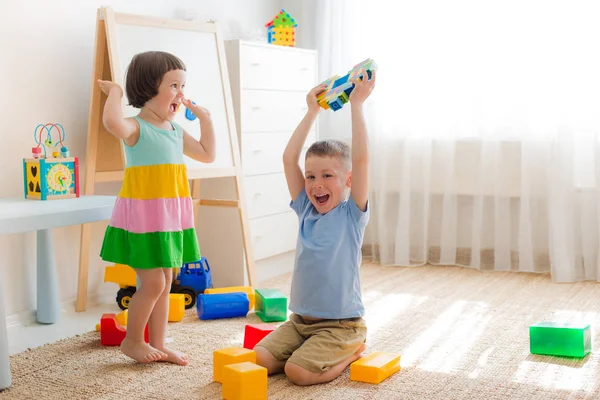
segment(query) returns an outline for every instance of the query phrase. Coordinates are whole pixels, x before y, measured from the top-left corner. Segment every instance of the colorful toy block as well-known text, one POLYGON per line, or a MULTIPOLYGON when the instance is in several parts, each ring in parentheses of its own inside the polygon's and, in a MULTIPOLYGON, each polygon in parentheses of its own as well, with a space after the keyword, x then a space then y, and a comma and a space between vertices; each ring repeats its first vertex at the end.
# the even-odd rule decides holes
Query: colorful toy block
POLYGON ((255 305, 256 313, 263 322, 268 322, 285 321, 287 318, 287 299, 283 293, 276 289, 257 289, 255 292, 255 297, 256 303, 255 305))
POLYGON ((223 374, 222 398, 228 400, 263 400, 267 399, 268 379, 268 373, 267 369, 263 367, 250 362, 242 362, 225 366, 223 374))
POLYGON ((185 299, 185 295, 180 293, 169 293, 169 301, 168 322, 178 322, 182 320, 185 314, 185 305, 186 301, 185 299))
POLYGON ((69 158, 23 159, 24 195, 25 199, 47 200, 79 197, 80 193, 79 188, 79 182, 78 157, 71 157, 69 158))
POLYGON ((69 150, 63 143, 66 137, 64 129, 60 124, 49 123, 47 124, 38 124, 34 132, 34 136, 37 146, 32 148, 32 158, 23 159, 24 196, 26 199, 47 200, 80 197, 79 184, 78 157, 70 157, 69 150), (58 132, 58 136, 53 138, 52 133, 54 129, 58 132), (55 149, 48 155, 47 149, 55 149), (45 132, 46 140, 42 139, 45 132))
POLYGON ((317 95, 317 100, 320 106, 325 109, 331 109, 334 111, 341 109, 349 100, 350 95, 353 90, 355 85, 352 81, 357 80, 362 80, 362 68, 366 70, 369 79, 372 77, 372 71, 377 70, 377 66, 374 60, 370 59, 366 59, 353 67, 345 76, 341 77, 336 75, 322 82, 323 84, 327 85, 327 89, 317 95))
POLYGON ((225 318, 242 317, 247 315, 249 308, 249 300, 246 293, 237 292, 235 293, 207 294, 200 294, 196 305, 198 317, 202 320, 225 318))
MULTIPOLYGON (((113 313, 103 314, 100 323, 100 341, 103 346, 119 346, 125 337, 126 335, 126 328, 116 321, 116 315, 113 313)), ((149 342, 148 325, 146 325, 144 333, 144 339, 148 344, 149 342)))
POLYGON ((235 287, 212 288, 206 289, 203 294, 217 294, 226 293, 243 292, 247 294, 249 301, 249 310, 254 309, 255 297, 254 289, 249 286, 233 286, 235 287))
POLYGON ((295 29, 298 25, 292 16, 283 9, 275 16, 275 18, 266 24, 268 36, 268 43, 291 47, 295 47, 295 29))
POLYGON ((529 327, 530 337, 530 353, 535 354, 574 357, 585 357, 592 349, 591 328, 589 324, 576 324, 549 322, 540 322, 529 327))
POLYGON ((255 345, 259 342, 266 336, 275 330, 275 326, 267 324, 249 324, 245 326, 244 340, 243 347, 247 349, 254 349, 255 345))
POLYGON ((350 367, 350 380, 369 383, 378 384, 401 369, 400 362, 400 355, 390 353, 378 352, 374 352, 352 363, 350 367))
POLYGON ((223 383, 223 369, 226 365, 247 362, 256 363, 256 355, 255 351, 238 347, 229 347, 213 351, 213 378, 215 382, 223 383))

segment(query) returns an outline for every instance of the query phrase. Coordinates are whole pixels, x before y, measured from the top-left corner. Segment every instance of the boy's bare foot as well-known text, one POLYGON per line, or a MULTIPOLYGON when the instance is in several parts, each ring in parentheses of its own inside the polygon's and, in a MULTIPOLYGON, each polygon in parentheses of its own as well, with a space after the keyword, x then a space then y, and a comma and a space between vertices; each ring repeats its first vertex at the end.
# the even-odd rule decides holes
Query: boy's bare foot
POLYGON ((122 342, 120 346, 121 351, 126 355, 140 363, 148 363, 161 360, 167 357, 167 354, 156 349, 143 341, 137 342, 131 339, 125 338, 122 342))
POLYGON ((167 347, 163 347, 159 350, 168 355, 167 356, 167 357, 158 361, 169 362, 183 366, 185 366, 189 363, 185 354, 179 351, 166 348, 167 347))

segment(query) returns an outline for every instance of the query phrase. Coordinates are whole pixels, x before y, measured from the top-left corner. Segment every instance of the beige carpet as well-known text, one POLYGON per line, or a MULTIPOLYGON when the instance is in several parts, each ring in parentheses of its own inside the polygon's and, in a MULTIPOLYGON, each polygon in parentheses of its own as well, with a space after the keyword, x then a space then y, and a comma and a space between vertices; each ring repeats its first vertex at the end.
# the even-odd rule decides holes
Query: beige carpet
MULTIPOLYGON (((366 352, 379 351, 402 353, 402 370, 378 386, 350 381, 348 369, 336 380, 328 384, 309 387, 295 387, 283 376, 269 377, 269 399, 568 399, 600 398, 598 374, 600 358, 595 352, 582 360, 535 356, 528 352, 528 325, 543 320, 575 321, 583 318, 599 326, 600 285, 595 283, 553 284, 547 276, 510 273, 484 273, 456 267, 434 267, 405 268, 365 265, 362 270, 364 299, 367 307, 369 332, 366 352)), ((221 386, 212 381, 212 350, 242 344, 244 324, 260 322, 253 313, 241 319, 201 321, 190 311, 183 322, 170 325, 170 334, 174 339, 173 346, 186 351, 192 360, 188 367, 180 367, 166 364, 136 365, 120 354, 117 349, 100 347, 98 333, 93 332, 16 355, 11 358, 14 386, 0 395, 2 399, 220 399, 221 386)), ((268 281, 260 287, 279 288, 288 293, 290 275, 268 281)), ((599 336, 594 333, 594 342, 598 343, 599 336)))

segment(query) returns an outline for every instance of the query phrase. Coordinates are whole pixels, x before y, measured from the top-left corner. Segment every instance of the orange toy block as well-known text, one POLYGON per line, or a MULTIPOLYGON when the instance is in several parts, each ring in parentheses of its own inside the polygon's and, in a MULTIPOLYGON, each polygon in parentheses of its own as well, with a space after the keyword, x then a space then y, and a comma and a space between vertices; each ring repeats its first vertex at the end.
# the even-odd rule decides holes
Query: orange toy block
POLYGON ((254 307, 255 297, 255 293, 253 288, 249 286, 231 286, 233 287, 213 288, 209 288, 205 289, 204 294, 214 294, 229 293, 242 292, 248 294, 249 304, 249 310, 252 310, 254 307))
POLYGON ((214 381, 217 382, 223 383, 223 368, 228 365, 244 362, 256 363, 256 355, 255 351, 239 347, 232 347, 230 348, 225 348, 213 351, 213 371, 214 381))
POLYGON ((168 322, 178 322, 182 320, 185 314, 185 295, 181 293, 169 293, 169 301, 168 322))
POLYGON ((352 363, 350 367, 350 379, 356 381, 378 384, 401 369, 400 362, 400 355, 390 353, 378 352, 374 352, 352 363))
POLYGON ((263 367, 250 362, 241 362, 243 363, 231 364, 224 367, 223 375, 222 396, 225 400, 267 400, 268 376, 267 369, 263 367))
MULTIPOLYGON (((113 312, 109 314, 103 314, 100 323, 100 340, 102 345, 107 346, 117 346, 121 344, 126 335, 126 328, 124 327, 116 321, 116 316, 113 312)), ((148 325, 146 325, 144 333, 144 338, 147 343, 149 343, 148 325)))

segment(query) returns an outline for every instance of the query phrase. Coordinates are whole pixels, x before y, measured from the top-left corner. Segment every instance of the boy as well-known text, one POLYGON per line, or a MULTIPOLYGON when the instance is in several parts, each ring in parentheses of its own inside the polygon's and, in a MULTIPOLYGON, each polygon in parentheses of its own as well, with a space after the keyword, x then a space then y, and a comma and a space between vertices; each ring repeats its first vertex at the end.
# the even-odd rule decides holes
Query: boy
MULTIPOLYGON (((363 235, 369 218, 368 205, 368 140, 362 105, 372 92, 375 82, 375 70, 370 80, 357 81, 349 99, 352 118, 352 154, 345 143, 334 140, 319 141, 313 144, 306 153, 305 174, 300 169, 299 158, 308 133, 320 110, 316 96, 326 88, 323 84, 313 88, 307 95, 308 111, 292 135, 283 154, 285 175, 292 200, 291 207, 299 216, 299 231, 289 307, 293 313, 288 320, 256 345, 257 363, 267 368, 270 374, 284 371, 290 380, 297 385, 309 385, 328 382, 338 377, 348 365, 358 359, 365 348, 366 331, 359 276, 363 235), (351 189, 348 201, 347 188, 351 189)), ((368 76, 363 69, 362 76, 368 76)))

